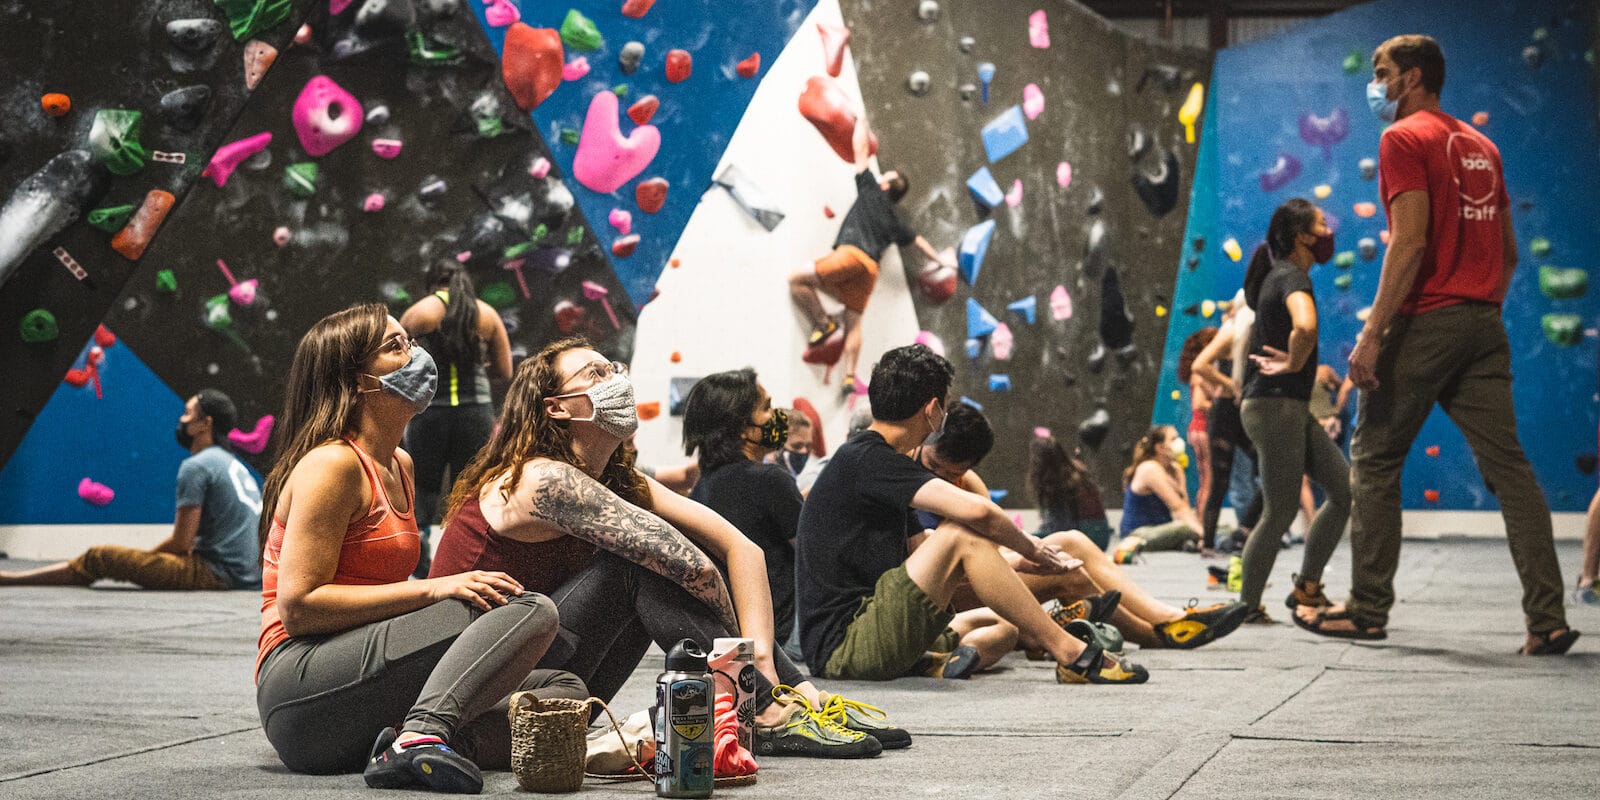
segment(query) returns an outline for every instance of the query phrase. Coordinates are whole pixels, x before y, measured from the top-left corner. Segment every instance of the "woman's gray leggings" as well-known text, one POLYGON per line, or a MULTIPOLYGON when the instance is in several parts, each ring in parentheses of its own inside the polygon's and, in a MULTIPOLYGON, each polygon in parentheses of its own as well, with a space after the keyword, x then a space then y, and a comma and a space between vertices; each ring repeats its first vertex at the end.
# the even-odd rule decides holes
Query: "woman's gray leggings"
POLYGON ((1244 550, 1241 601, 1252 608, 1258 606, 1283 536, 1298 512, 1302 476, 1307 476, 1323 490, 1327 501, 1317 513, 1309 529, 1299 578, 1308 581, 1320 581, 1323 569, 1336 548, 1350 515, 1351 499, 1349 465, 1338 447, 1310 414, 1307 401, 1289 398, 1248 398, 1240 409, 1244 426, 1256 449, 1265 509, 1261 520, 1251 532, 1244 550))
POLYGON ((567 672, 534 669, 557 633, 556 605, 543 595, 527 592, 488 612, 458 600, 445 600, 417 611, 336 634, 292 638, 275 648, 262 663, 257 682, 258 708, 265 733, 284 764, 297 773, 327 774, 362 770, 377 734, 386 726, 438 736, 483 769, 508 769, 510 764, 509 695, 529 689, 542 698, 586 699, 589 693, 581 680, 567 672))

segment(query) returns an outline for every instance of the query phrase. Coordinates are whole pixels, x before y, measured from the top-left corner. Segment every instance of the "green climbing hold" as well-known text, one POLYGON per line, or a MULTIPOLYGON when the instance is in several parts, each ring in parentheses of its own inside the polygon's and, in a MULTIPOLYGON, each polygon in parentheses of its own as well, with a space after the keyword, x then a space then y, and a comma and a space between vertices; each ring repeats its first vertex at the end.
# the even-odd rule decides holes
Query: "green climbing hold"
POLYGON ((611 91, 619 98, 626 98, 630 92, 630 86, 626 83, 621 83, 612 87, 611 91))
POLYGON ((110 233, 115 233, 123 228, 136 210, 136 206, 130 204, 95 209, 89 212, 87 219, 90 224, 103 231, 110 233))
POLYGON ((177 280, 174 272, 169 269, 162 269, 157 272, 155 279, 157 291, 164 293, 175 293, 177 290, 177 280))
POLYGON ((94 156, 104 164, 109 171, 120 176, 133 175, 146 165, 147 154, 139 141, 142 123, 142 112, 123 109, 104 109, 97 112, 89 136, 89 145, 94 156))
POLYGON ((508 260, 515 259, 523 256, 531 250, 535 245, 532 241, 518 243, 508 247, 502 251, 502 258, 508 260))
POLYGON ((387 281, 380 285, 379 289, 389 307, 398 314, 412 304, 412 299, 408 291, 400 283, 393 281, 387 281))
POLYGON ((578 226, 568 230, 566 238, 566 242, 569 246, 578 245, 582 241, 585 232, 583 226, 578 226))
POLYGON ((1335 277, 1334 282, 1335 286, 1341 290, 1348 290, 1352 284, 1352 276, 1346 272, 1335 277))
POLYGON ((504 123, 498 115, 476 115, 475 120, 479 136, 492 139, 501 135, 505 132, 504 123))
POLYGON ((510 284, 504 281, 498 281, 485 285, 480 291, 480 299, 497 309, 504 309, 512 307, 516 302, 516 294, 510 284))
POLYGON ((316 163, 310 162, 300 162, 286 166, 284 176, 284 186, 290 193, 302 198, 308 198, 316 192, 318 177, 318 167, 316 163))
POLYGON ((576 9, 570 9, 560 28, 561 39, 568 47, 581 52, 593 52, 605 44, 603 38, 594 22, 586 17, 576 9))
POLYGON ((1539 268, 1539 281, 1541 292, 1549 299, 1572 299, 1582 297, 1587 291, 1587 274, 1584 270, 1576 268, 1562 268, 1545 265, 1539 268))
POLYGON ((1573 346, 1581 341, 1583 334, 1581 326, 1581 318, 1575 314, 1552 314, 1544 314, 1541 321, 1544 334, 1551 343, 1563 347, 1573 346))
POLYGON ((42 308, 37 308, 24 315, 20 323, 20 332, 21 338, 25 343, 32 344, 46 343, 55 340, 59 334, 57 321, 51 312, 42 308))
POLYGON ((539 223, 533 230, 530 241, 535 244, 541 243, 546 237, 549 230, 547 224, 539 223))
POLYGON ((559 136, 561 143, 569 145, 578 145, 580 138, 579 130, 574 129, 562 128, 559 136))
POLYGON ((244 41, 263 31, 278 25, 289 17, 291 10, 291 0, 214 0, 215 4, 220 8, 229 19, 231 32, 236 41, 244 41))
POLYGON ((1529 242, 1529 252, 1537 258, 1542 258, 1548 255, 1552 248, 1550 241, 1544 237, 1536 237, 1529 242))
POLYGON ((222 331, 231 328, 232 322, 228 295, 224 293, 213 296, 206 301, 206 310, 204 320, 206 326, 214 330, 222 331))
POLYGON ((461 50, 431 41, 420 31, 413 30, 406 35, 411 63, 421 66, 451 66, 459 64, 465 59, 461 50))
POLYGON ((1343 70, 1346 75, 1354 75, 1362 72, 1366 65, 1367 57, 1363 51, 1359 50, 1352 50, 1345 57, 1342 64, 1343 70))
POLYGON ((1343 251, 1336 254, 1334 261, 1335 265, 1340 269, 1348 269, 1354 265, 1356 260, 1356 255, 1354 251, 1343 251))

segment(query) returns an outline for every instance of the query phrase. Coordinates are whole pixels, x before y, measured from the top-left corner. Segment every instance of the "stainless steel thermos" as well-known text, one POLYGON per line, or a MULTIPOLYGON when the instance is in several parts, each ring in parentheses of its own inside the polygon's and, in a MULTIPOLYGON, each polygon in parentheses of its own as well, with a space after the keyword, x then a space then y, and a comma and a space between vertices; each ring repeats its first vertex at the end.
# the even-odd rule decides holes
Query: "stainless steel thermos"
POLYGON ((666 654, 665 670, 656 681, 656 712, 654 729, 656 748, 655 767, 657 796, 667 798, 709 798, 714 784, 713 710, 714 694, 705 653, 693 640, 683 639, 666 654))

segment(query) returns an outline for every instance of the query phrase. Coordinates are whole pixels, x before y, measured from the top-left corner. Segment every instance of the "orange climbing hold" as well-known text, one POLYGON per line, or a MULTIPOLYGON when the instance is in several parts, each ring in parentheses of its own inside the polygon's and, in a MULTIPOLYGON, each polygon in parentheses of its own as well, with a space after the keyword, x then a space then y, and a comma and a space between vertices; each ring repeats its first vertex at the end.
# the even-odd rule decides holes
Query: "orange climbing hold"
POLYGON ((656 0, 626 0, 623 4, 621 12, 624 16, 637 19, 643 17, 651 8, 656 0))
POLYGON ((138 260, 163 222, 175 201, 173 194, 160 190, 151 190, 147 195, 142 205, 125 227, 114 236, 111 243, 113 249, 131 261, 138 260))
POLYGON ((670 266, 673 268, 677 268, 681 266, 681 261, 677 258, 672 258, 670 261, 670 266))
POLYGON ((680 363, 682 360, 682 356, 681 352, 677 351, 673 351, 671 354, 669 359, 671 363, 680 363))
POLYGON ((1377 208, 1375 204, 1370 202, 1360 202, 1353 205, 1353 210, 1356 215, 1361 218, 1372 218, 1377 212, 1377 208))
POLYGON ((41 106, 46 113, 53 117, 60 117, 68 113, 71 108, 71 101, 67 94, 60 93, 46 93, 41 99, 41 106))
POLYGON ((502 78, 519 108, 524 111, 532 110, 542 103, 561 83, 564 64, 564 51, 559 31, 548 28, 536 29, 522 22, 515 22, 506 30, 502 60, 502 78))
POLYGON ((1424 492, 1424 498, 1430 503, 1437 503, 1440 499, 1440 492, 1434 489, 1426 489, 1424 492))
POLYGON ((640 420, 645 421, 652 420, 656 418, 660 415, 661 405, 659 401, 651 401, 637 404, 637 413, 640 420))
POLYGON ((1437 457, 1440 455, 1441 449, 1437 444, 1432 446, 1428 446, 1425 450, 1426 455, 1430 457, 1437 457))
POLYGON ((755 52, 736 65, 736 71, 741 77, 748 78, 754 77, 760 71, 761 59, 760 52, 755 52))
POLYGON ((245 44, 243 54, 245 82, 247 89, 254 90, 274 62, 278 54, 277 48, 259 40, 252 40, 245 44))

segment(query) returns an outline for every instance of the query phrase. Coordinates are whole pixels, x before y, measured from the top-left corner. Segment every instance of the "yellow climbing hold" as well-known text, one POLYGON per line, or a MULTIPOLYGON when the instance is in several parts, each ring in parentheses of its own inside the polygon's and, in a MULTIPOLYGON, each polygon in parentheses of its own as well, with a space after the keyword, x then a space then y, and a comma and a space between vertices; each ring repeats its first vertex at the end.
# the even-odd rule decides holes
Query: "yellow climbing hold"
POLYGON ((1201 313, 1203 318, 1210 318, 1217 311, 1217 305, 1215 301, 1209 299, 1202 301, 1201 308, 1201 313))
POLYGON ((1203 108, 1204 96, 1204 86, 1196 81, 1192 86, 1185 102, 1178 112, 1178 120, 1185 126, 1185 140, 1192 145, 1195 141, 1195 124, 1203 108))
POLYGON ((1181 391, 1174 389, 1170 395, 1172 400, 1176 401, 1181 399, 1181 391))
POLYGON ((1314 187, 1313 192, 1318 199, 1325 199, 1332 195, 1332 187, 1327 184, 1322 184, 1314 187))
POLYGON ((1223 250, 1233 262, 1238 262, 1242 260, 1242 249, 1236 238, 1230 237, 1223 242, 1223 250))
POLYGON ((1162 305, 1157 305, 1155 309, 1155 313, 1157 317, 1162 317, 1166 316, 1167 312, 1167 308, 1162 305))

